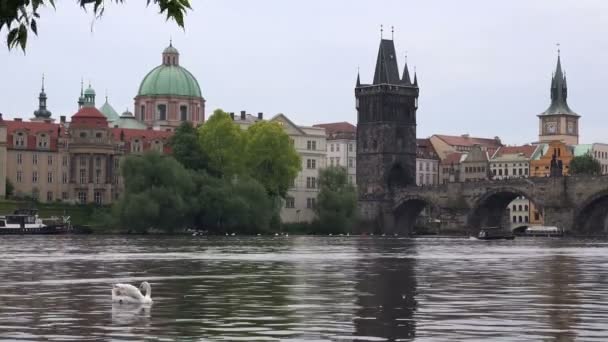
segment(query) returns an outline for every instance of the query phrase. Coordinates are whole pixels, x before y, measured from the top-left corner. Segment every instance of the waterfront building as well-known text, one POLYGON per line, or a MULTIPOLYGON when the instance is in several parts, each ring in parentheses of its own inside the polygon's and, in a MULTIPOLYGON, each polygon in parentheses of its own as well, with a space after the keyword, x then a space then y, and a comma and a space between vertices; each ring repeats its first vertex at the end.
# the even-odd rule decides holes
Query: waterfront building
POLYGON ((539 119, 539 142, 544 143, 550 143, 553 141, 560 141, 568 145, 577 145, 579 142, 579 123, 580 115, 571 110, 567 103, 567 83, 565 74, 562 70, 561 63, 561 59, 558 50, 558 56, 556 70, 552 78, 550 91, 551 95, 551 104, 544 112, 538 115, 539 119))
POLYGON ((205 116, 205 102, 197 79, 185 68, 180 65, 180 55, 177 49, 171 44, 162 52, 162 63, 150 71, 141 82, 138 92, 134 99, 135 117, 147 125, 163 130, 173 130, 186 120, 196 126, 204 122, 205 116))
POLYGON ((323 128, 325 129, 327 140, 326 144, 327 148, 326 151, 327 155, 326 166, 339 166, 344 167, 347 171, 348 179, 351 184, 356 184, 356 126, 353 125, 347 122, 336 122, 338 123, 317 124, 312 126, 323 128))
POLYGON ((502 144, 499 137, 489 138, 484 138, 472 137, 466 134, 460 136, 440 135, 434 135, 429 138, 431 143, 437 154, 440 160, 439 178, 443 184, 452 181, 458 182, 462 181, 460 173, 459 164, 462 158, 472 150, 474 146, 478 146, 483 151, 487 152, 488 155, 492 155, 502 144), (453 154, 458 152, 458 155, 453 154))
POLYGON ((49 119, 30 121, 24 121, 19 118, 12 120, 4 120, 0 130, 0 162, 3 154, 6 161, 0 164, 0 178, 4 172, 14 187, 14 197, 30 197, 43 202, 61 201, 83 203, 109 204, 118 197, 124 186, 119 170, 120 162, 125 155, 142 153, 149 150, 168 152, 167 141, 171 133, 149 129, 143 130, 110 127, 107 119, 95 106, 95 91, 90 87, 82 93, 79 102, 79 109, 71 118, 70 123, 63 116, 58 124, 49 119), (4 154, 2 152, 2 132, 5 132, 4 154))
POLYGON ((562 164, 561 175, 565 176, 569 174, 569 164, 573 157, 572 148, 561 141, 552 141, 548 143, 539 144, 539 148, 533 154, 530 163, 530 177, 549 177, 551 174, 551 163, 554 156, 556 160, 562 164))
MULTIPOLYGON (((325 128, 319 127, 314 127, 296 125, 285 115, 281 113, 274 116, 269 120, 279 123, 289 136, 297 152, 300 156, 302 164, 302 169, 298 174, 289 190, 280 214, 282 222, 290 223, 305 222, 312 222, 316 216, 314 209, 316 204, 319 188, 319 170, 326 167, 327 150, 326 145, 327 141, 325 128)), ((263 112, 255 116, 242 111, 236 117, 233 112, 229 114, 236 124, 243 129, 246 129, 256 122, 263 120, 263 112)))
POLYGON ((417 186, 435 185, 439 183, 439 159, 429 139, 416 139, 417 150, 416 153, 416 182, 417 186))
MULTIPOLYGON (((500 180, 514 178, 526 178, 530 176, 530 161, 535 152, 540 149, 540 145, 525 145, 521 146, 504 146, 499 148, 490 159, 490 168, 492 180, 500 180)), ((536 209, 529 199, 523 196, 519 196, 511 202, 508 206, 511 225, 511 230, 524 225, 528 225, 531 217, 536 209)), ((540 215, 535 224, 541 224, 540 215)))
POLYGON ((482 145, 474 145, 471 150, 467 153, 466 157, 461 161, 460 166, 461 170, 460 174, 461 176, 460 181, 467 182, 473 182, 485 180, 489 179, 489 155, 487 149, 482 149, 482 145))

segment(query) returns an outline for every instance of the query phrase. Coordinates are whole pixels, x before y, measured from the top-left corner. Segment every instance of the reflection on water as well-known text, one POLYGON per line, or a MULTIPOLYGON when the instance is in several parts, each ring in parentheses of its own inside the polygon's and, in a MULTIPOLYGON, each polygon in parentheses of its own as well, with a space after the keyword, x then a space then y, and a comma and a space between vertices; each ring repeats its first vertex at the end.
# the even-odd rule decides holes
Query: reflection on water
POLYGON ((104 340, 125 341, 150 339, 192 341, 210 340, 249 341, 261 340, 372 341, 607 341, 608 333, 605 324, 608 318, 608 243, 597 241, 536 239, 495 242, 473 241, 461 239, 422 239, 346 237, 320 238, 306 237, 214 238, 104 237, 90 236, 36 237, 2 236, 0 240, 0 341, 87 341, 104 340), (154 301, 153 305, 112 304, 110 292, 112 282, 125 282, 137 285, 144 280, 150 281, 154 301))

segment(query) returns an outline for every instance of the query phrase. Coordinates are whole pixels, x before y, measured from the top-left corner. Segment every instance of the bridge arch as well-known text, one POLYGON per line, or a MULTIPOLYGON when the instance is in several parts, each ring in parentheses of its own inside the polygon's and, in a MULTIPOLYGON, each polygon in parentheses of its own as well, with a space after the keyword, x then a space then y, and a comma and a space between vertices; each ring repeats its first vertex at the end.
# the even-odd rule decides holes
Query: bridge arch
POLYGON ((400 199, 396 206, 394 207, 393 211, 395 222, 395 233, 402 234, 410 234, 415 232, 416 224, 424 210, 428 209, 429 219, 436 219, 440 217, 440 208, 431 198, 420 195, 411 195, 400 199))
POLYGON ((475 199, 467 216, 467 230, 476 232, 483 227, 509 227, 511 221, 509 216, 508 205, 519 196, 526 198, 538 208, 541 209, 543 205, 531 192, 526 189, 522 189, 515 187, 505 186, 503 187, 491 188, 475 199))
POLYGON ((591 195, 581 202, 581 204, 577 206, 574 212, 572 232, 576 234, 593 235, 604 235, 608 234, 608 189, 604 189, 591 195))

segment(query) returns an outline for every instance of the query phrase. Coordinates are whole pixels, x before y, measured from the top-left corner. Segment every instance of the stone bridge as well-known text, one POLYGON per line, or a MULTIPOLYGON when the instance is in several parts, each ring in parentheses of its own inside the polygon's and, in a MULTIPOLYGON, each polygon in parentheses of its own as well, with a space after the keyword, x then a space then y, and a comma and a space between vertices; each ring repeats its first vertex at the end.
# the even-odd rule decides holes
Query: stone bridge
POLYGON ((442 230, 462 230, 473 234, 482 227, 505 226, 509 219, 507 205, 518 196, 524 196, 544 211, 545 224, 559 227, 570 233, 579 234, 605 234, 608 230, 608 176, 571 176, 550 178, 529 178, 463 183, 451 183, 429 187, 413 187, 393 188, 389 194, 379 197, 372 194, 360 196, 360 208, 366 216, 377 217, 375 228, 385 233, 412 233, 417 218, 424 208, 429 208, 442 230))

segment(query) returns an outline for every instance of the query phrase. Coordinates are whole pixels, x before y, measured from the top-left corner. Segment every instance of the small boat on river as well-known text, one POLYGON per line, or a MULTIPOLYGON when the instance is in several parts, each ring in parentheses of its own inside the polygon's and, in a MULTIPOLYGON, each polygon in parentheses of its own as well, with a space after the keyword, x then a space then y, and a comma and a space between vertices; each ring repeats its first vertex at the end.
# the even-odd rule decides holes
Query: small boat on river
POLYGON ((559 237, 563 236, 563 230, 555 226, 531 226, 526 229, 524 234, 525 236, 542 237, 559 237))
POLYGON ((39 217, 36 209, 17 209, 13 214, 1 215, 0 218, 0 235, 11 234, 57 234, 66 233, 70 230, 69 217, 43 219, 39 217))
POLYGON ((513 240, 514 236, 511 232, 503 229, 499 227, 487 227, 481 229, 478 234, 477 239, 482 240, 501 240, 499 239, 513 240))

